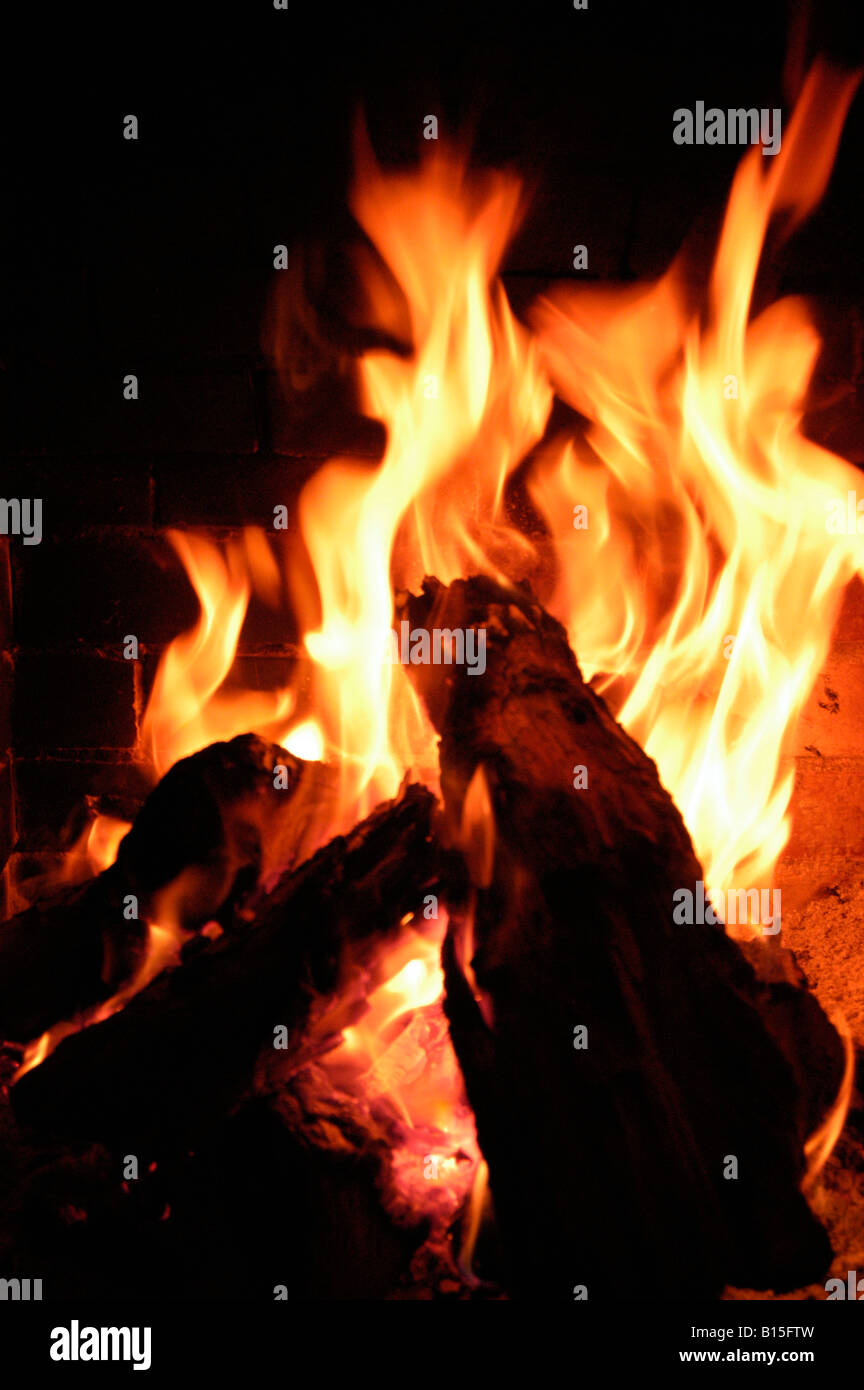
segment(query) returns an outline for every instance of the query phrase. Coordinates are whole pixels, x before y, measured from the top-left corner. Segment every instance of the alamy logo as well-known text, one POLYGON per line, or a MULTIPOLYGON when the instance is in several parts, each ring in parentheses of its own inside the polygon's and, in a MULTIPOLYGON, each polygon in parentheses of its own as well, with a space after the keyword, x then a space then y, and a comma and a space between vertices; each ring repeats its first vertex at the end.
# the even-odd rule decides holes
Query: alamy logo
POLYGON ((673 892, 673 923, 680 925, 720 925, 724 922, 728 925, 762 925, 763 934, 774 935, 781 931, 781 889, 737 889, 707 891, 704 882, 700 881, 695 886, 695 892, 683 887, 673 892))
POLYGON ((827 514, 825 524, 826 530, 829 534, 846 535, 864 534, 864 498, 858 500, 855 490, 849 490, 845 499, 835 498, 824 502, 827 514))
POLYGON ((486 628, 452 629, 411 629, 408 620, 402 620, 398 634, 396 630, 390 630, 389 657, 391 664, 447 664, 466 665, 468 675, 482 675, 486 669, 486 628))
POLYGON ((0 1278, 0 1300, 23 1301, 42 1301, 42 1279, 29 1280, 29 1278, 21 1279, 16 1278, 10 1279, 0 1278))
POLYGON ((22 536, 24 545, 39 545, 42 539, 42 499, 13 499, 0 498, 0 535, 22 536))
POLYGON ((133 1370, 148 1370, 151 1364, 151 1343, 152 1333, 150 1328, 106 1327, 80 1326, 78 1320, 72 1320, 70 1327, 57 1326, 51 1330, 50 1358, 56 1361, 133 1361, 133 1370))
POLYGON ((696 101, 695 111, 681 107, 673 113, 673 141, 680 145, 756 144, 761 142, 763 156, 774 155, 779 152, 781 145, 781 109, 743 108, 723 110, 718 108, 705 109, 704 101, 696 101))
POLYGON ((846 1284, 839 1278, 831 1278, 826 1281, 825 1288, 828 1295, 828 1301, 841 1300, 864 1301, 864 1278, 859 1279, 856 1271, 847 1271, 846 1284))

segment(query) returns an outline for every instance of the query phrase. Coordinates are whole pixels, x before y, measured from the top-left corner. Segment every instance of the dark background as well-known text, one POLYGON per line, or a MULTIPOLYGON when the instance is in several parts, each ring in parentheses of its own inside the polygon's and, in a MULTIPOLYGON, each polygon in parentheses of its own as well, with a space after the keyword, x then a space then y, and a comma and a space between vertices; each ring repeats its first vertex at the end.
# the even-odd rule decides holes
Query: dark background
MULTIPOLYGON (((413 160, 421 149, 423 116, 437 114, 442 138, 471 136, 476 162, 515 167, 534 188, 532 207, 506 261, 507 285, 517 305, 547 278, 572 276, 572 245, 588 244, 590 278, 625 279, 661 272, 689 231, 715 229, 741 149, 675 146, 671 113, 680 105, 779 107, 809 58, 821 50, 852 65, 863 59, 848 0, 808 7, 777 3, 640 5, 594 0, 581 12, 567 0, 531 5, 291 5, 287 12, 247 1, 231 4, 33 10, 24 29, 8 28, 0 333, 3 497, 43 497, 45 540, 36 548, 11 540, 0 554, 0 633, 4 645, 0 710, 0 854, 53 837, 86 792, 123 796, 134 783, 137 728, 153 669, 165 644, 195 618, 195 599, 161 532, 171 525, 208 527, 218 536, 246 521, 265 525, 321 459, 336 449, 374 459, 381 432, 354 414, 338 354, 350 340, 342 315, 352 292, 344 248, 356 233, 346 208, 353 120, 365 110, 374 146, 384 160, 413 160), (287 395, 262 344, 261 325, 276 242, 310 268, 308 290, 320 313, 324 374, 307 395, 287 395), (122 662, 121 641, 128 632, 140 636, 142 662, 122 662), (122 377, 139 376, 141 399, 132 406, 122 400, 122 377), (122 139, 124 115, 140 119, 137 142, 122 139)), ((862 99, 853 106, 828 196, 773 269, 775 288, 817 293, 829 337, 813 431, 848 458, 862 459, 862 99)), ((251 611, 238 672, 250 684, 276 684, 294 655, 290 631, 251 611)))
MULTIPOLYGON (((672 143, 672 111, 680 105, 783 106, 783 66, 800 71, 803 57, 824 51, 852 65, 864 59, 861 41, 854 37, 855 7, 842 0, 810 6, 766 0, 710 6, 591 0, 585 12, 562 0, 510 8, 493 4, 311 6, 291 0, 285 13, 260 0, 254 4, 180 6, 162 19, 151 7, 117 8, 110 19, 79 6, 69 34, 50 23, 10 48, 14 99, 5 131, 7 203, 2 344, 4 353, 56 360, 69 352, 114 363, 116 354, 150 352, 174 356, 209 346, 213 354, 257 347, 262 293, 272 270, 271 245, 331 237, 344 224, 353 114, 365 110, 375 146, 384 157, 413 159, 420 148, 423 115, 438 114, 442 138, 472 133, 477 162, 513 165, 535 185, 534 209, 507 263, 510 270, 569 273, 569 248, 578 233, 590 246, 592 275, 643 274, 661 270, 699 214, 724 195, 741 151, 733 147, 680 148, 672 143), (122 139, 122 117, 133 111, 140 119, 139 141, 122 139)), ((860 100, 850 119, 825 211, 823 259, 860 283, 862 212, 859 191, 862 113, 860 100)))

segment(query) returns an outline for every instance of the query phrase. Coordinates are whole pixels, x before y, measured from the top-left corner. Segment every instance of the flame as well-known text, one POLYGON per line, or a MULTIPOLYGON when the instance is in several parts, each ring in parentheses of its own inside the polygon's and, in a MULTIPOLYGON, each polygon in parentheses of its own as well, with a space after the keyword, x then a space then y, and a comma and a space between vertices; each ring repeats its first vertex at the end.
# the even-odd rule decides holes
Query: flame
POLYGON ((385 981, 368 994, 362 1015, 341 1031, 337 1045, 322 1058, 322 1070, 330 1087, 351 1107, 356 1126, 372 1131, 384 1124, 391 1139, 391 1176, 389 1203, 395 1215, 431 1216, 435 1236, 442 1237, 461 1208, 466 1208, 465 1276, 479 1218, 477 1203, 483 1196, 477 1187, 482 1162, 473 1119, 443 1011, 443 975, 439 954, 449 921, 444 910, 436 920, 416 922, 410 913, 397 942, 384 953, 377 967, 385 981))
POLYGON ((324 744, 323 735, 319 725, 314 719, 309 719, 298 725, 287 734, 282 745, 295 756, 306 761, 320 761, 324 755, 324 744))
MULTIPOLYGON (((520 212, 517 180, 501 175, 470 181, 463 161, 449 152, 435 153, 415 175, 383 173, 361 135, 358 139, 360 169, 352 199, 353 211, 404 298, 412 352, 406 357, 386 350, 369 352, 359 362, 360 392, 365 411, 385 421, 388 441, 380 467, 372 470, 337 460, 321 469, 302 493, 299 509, 301 529, 317 582, 320 618, 304 640, 315 669, 314 703, 344 773, 343 800, 357 815, 394 792, 407 770, 437 786, 437 752, 433 733, 403 670, 388 660, 395 588, 417 587, 426 572, 447 580, 482 568, 503 578, 503 549, 530 552, 526 541, 505 522, 503 496, 505 479, 543 431, 553 397, 529 334, 514 318, 494 272, 520 212)), ((366 278, 371 319, 386 324, 392 316, 393 286, 377 270, 366 278)))
POLYGON ((804 1150, 807 1161, 807 1169, 804 1185, 804 1192, 812 1193, 818 1178, 833 1150, 842 1132, 854 1088, 856 1057, 854 1042, 846 1018, 839 1012, 833 1014, 831 1020, 843 1040, 845 1056, 844 1075, 834 1104, 819 1127, 807 1139, 804 1150))
MULTIPOLYGON (((586 427, 544 442, 529 460, 528 490, 548 529, 557 577, 546 605, 565 624, 583 668, 657 765, 688 826, 712 889, 768 888, 788 834, 793 772, 787 759, 795 724, 824 660, 845 584, 862 567, 864 540, 828 533, 826 508, 855 488, 857 471, 805 437, 800 422, 820 342, 803 301, 787 298, 752 316, 754 286, 767 234, 791 231, 822 197, 857 78, 819 63, 809 74, 778 154, 767 162, 755 146, 738 167, 705 295, 695 295, 681 258, 656 284, 618 290, 567 287, 534 305, 530 331, 513 317, 496 271, 521 214, 520 185, 511 174, 468 174, 464 158, 437 148, 414 173, 382 171, 360 131, 352 209, 379 258, 363 271, 369 321, 409 338, 410 351, 370 350, 358 362, 363 408, 386 425, 387 447, 377 468, 334 459, 309 480, 298 502, 305 557, 288 561, 312 675, 307 712, 289 735, 301 756, 323 756, 337 763, 342 781, 336 829, 345 829, 411 775, 438 789, 435 735, 402 667, 389 660, 394 588, 415 588, 426 572, 447 581, 478 571, 506 580, 542 566, 542 546, 528 539, 507 513, 506 481, 543 436, 555 392, 581 413, 586 427)), ((260 531, 220 549, 202 538, 171 534, 201 603, 198 625, 171 645, 161 665, 144 720, 143 737, 157 770, 218 737, 279 727, 283 739, 299 700, 293 691, 224 693, 252 587, 273 599, 277 586, 260 531)))
POLYGON ((790 297, 751 317, 754 283, 767 230, 783 214, 786 232, 813 208, 827 183, 842 124, 858 80, 818 65, 810 74, 779 153, 767 168, 758 146, 748 153, 736 174, 704 303, 689 294, 682 261, 655 285, 619 291, 569 289, 550 296, 535 309, 533 321, 555 389, 590 421, 583 438, 559 440, 545 450, 531 481, 531 493, 556 541, 559 580, 549 609, 564 622, 584 670, 609 697, 622 723, 653 759, 684 817, 711 888, 768 887, 787 837, 794 772, 781 761, 828 649, 844 586, 863 563, 862 539, 828 534, 828 507, 856 484, 857 470, 807 439, 799 425, 820 342, 802 301, 790 297))
POLYGON ((96 874, 102 872, 115 863, 121 842, 131 828, 131 823, 108 815, 97 815, 86 834, 86 851, 91 873, 96 874))
MULTIPOLYGON (((766 237, 795 227, 823 195, 857 77, 814 66, 775 158, 750 150, 735 177, 710 279, 696 294, 682 258, 655 284, 616 290, 569 286, 535 304, 528 327, 515 319, 497 272, 522 210, 519 180, 507 173, 469 174, 464 158, 437 147, 414 173, 382 171, 360 132, 352 211, 374 250, 361 269, 369 322, 405 350, 369 349, 358 362, 362 407, 386 426, 386 449, 377 467, 334 458, 307 482, 297 507, 304 554, 291 550, 282 576, 263 533, 252 528, 224 545, 174 532, 170 536, 200 602, 199 620, 162 657, 143 721, 141 750, 158 774, 207 743, 251 730, 287 743, 298 756, 333 761, 342 780, 332 833, 343 831, 411 776, 438 788, 437 739, 403 669, 390 659, 395 589, 416 588, 426 572, 446 582, 477 572, 507 581, 554 574, 545 604, 565 625, 581 665, 658 767, 686 822, 712 888, 768 888, 788 835, 793 774, 785 762, 798 717, 824 660, 845 584, 864 567, 863 539, 829 533, 825 512, 858 481, 853 467, 805 438, 800 422, 820 343, 803 301, 788 298, 753 314, 754 287, 766 237), (311 681, 267 694, 229 685, 251 593, 277 607, 285 590, 293 594, 311 681), (546 525, 546 539, 528 538, 511 515, 508 483, 523 462, 529 496, 546 525), (577 409, 585 424, 544 440, 555 394, 577 409)), ((459 1167, 458 1152, 471 1154, 474 1222, 481 1201, 478 1153, 464 1115, 456 1058, 428 1066, 440 1052, 441 929, 431 936, 408 923, 362 1018, 344 1029, 326 1064, 331 1080, 398 1113, 405 1130, 394 1164, 406 1192, 417 1178, 417 1135, 450 1135, 432 1155, 459 1167)), ((460 832, 476 884, 488 882, 495 850, 491 802, 482 767, 468 789, 460 832)), ((829 1137, 813 1140, 822 1162, 829 1137)), ((470 967, 470 925, 462 942, 470 967)))
POLYGON ((213 743, 252 730, 274 739, 286 728, 295 702, 290 690, 268 692, 244 691, 228 694, 222 688, 232 667, 253 586, 272 600, 276 581, 275 564, 261 532, 248 527, 240 541, 229 541, 223 550, 205 538, 172 531, 167 534, 183 563, 200 603, 200 615, 195 627, 172 642, 160 662, 142 723, 141 748, 157 775, 162 776, 175 762, 213 743))
MULTIPOLYGON (((305 640, 316 674, 314 702, 349 778, 348 799, 389 795, 407 770, 435 784, 428 760, 429 732, 401 671, 385 662, 394 587, 416 587, 425 572, 447 581, 478 571, 509 580, 523 572, 530 545, 506 512, 505 483, 547 428, 553 390, 585 417, 585 428, 544 444, 528 471, 528 489, 549 530, 558 578, 548 606, 564 623, 586 673, 606 692, 622 722, 648 752, 684 815, 711 888, 769 888, 787 836, 794 773, 783 759, 827 651, 845 585, 862 567, 862 540, 828 533, 827 509, 856 486, 856 470, 806 438, 800 424, 820 342, 803 301, 789 298, 752 314, 756 277, 768 230, 792 231, 824 193, 857 78, 818 64, 808 76, 780 153, 767 165, 758 147, 747 153, 735 179, 705 295, 692 295, 681 259, 654 285, 619 291, 569 288, 534 307, 531 335, 513 318, 495 271, 519 216, 519 185, 504 175, 470 180, 458 158, 435 152, 416 174, 382 174, 362 140, 353 211, 392 277, 368 276, 370 314, 386 327, 394 320, 394 282, 404 297, 412 353, 369 351, 358 368, 363 406, 386 425, 388 445, 374 471, 338 460, 318 472, 300 499, 300 523, 319 591, 320 618, 305 640), (587 507, 587 528, 576 524, 579 506, 587 507)), ((464 805, 463 836, 478 883, 490 872, 494 838, 487 788, 480 768, 464 805)), ((840 1101, 820 1157, 835 1139, 846 1108, 840 1101)), ((758 923, 735 928, 755 935, 758 923)))
POLYGON ((494 860, 495 834, 494 815, 491 797, 483 764, 479 762, 467 788, 462 809, 459 840, 473 884, 477 887, 487 887, 492 883, 494 860))
MULTIPOLYGON (((177 925, 163 926, 149 922, 146 947, 142 961, 133 978, 108 999, 68 1019, 58 1022, 26 1047, 21 1064, 13 1078, 16 1082, 29 1071, 42 1063, 56 1048, 63 1039, 87 1026, 100 1023, 122 1009, 130 998, 141 991, 168 966, 179 964, 179 949, 188 936, 177 925)), ((162 903, 160 910, 168 910, 167 905, 162 903)))

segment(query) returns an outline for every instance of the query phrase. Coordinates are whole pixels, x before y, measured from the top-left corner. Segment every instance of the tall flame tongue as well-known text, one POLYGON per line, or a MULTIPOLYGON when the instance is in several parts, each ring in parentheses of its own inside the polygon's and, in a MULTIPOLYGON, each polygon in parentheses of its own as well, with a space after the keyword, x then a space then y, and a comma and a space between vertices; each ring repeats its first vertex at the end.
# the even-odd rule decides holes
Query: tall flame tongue
MULTIPOLYGON (((339 755, 345 778, 345 797, 361 811, 394 791, 406 769, 413 767, 434 785, 437 757, 432 734, 401 669, 388 664, 394 587, 416 587, 428 572, 446 580, 480 570, 496 572, 503 554, 529 553, 526 541, 503 520, 502 494, 506 477, 542 433, 553 398, 527 331, 516 322, 494 273, 516 220, 520 185, 512 178, 493 176, 468 182, 463 163, 447 153, 433 155, 417 174, 384 174, 364 146, 361 173, 353 197, 353 211, 390 270, 407 303, 412 355, 370 351, 359 365, 364 408, 387 426, 387 447, 380 467, 372 472, 335 461, 320 471, 302 494, 299 519, 318 583, 321 625, 306 635, 306 647, 317 669, 316 708, 324 723, 328 747, 339 755)), ((376 273, 366 281, 372 316, 385 327, 393 316, 393 292, 376 273)))
POLYGON ((760 254, 771 217, 785 213, 788 228, 813 209, 827 182, 844 117, 858 80, 818 66, 810 74, 779 155, 767 160, 757 146, 746 155, 734 181, 705 306, 690 305, 681 264, 651 287, 621 291, 565 290, 541 302, 532 318, 556 391, 589 419, 585 440, 560 442, 546 451, 533 476, 531 492, 556 539, 560 564, 551 611, 565 623, 585 674, 607 690, 622 723, 649 753, 680 807, 712 888, 767 886, 786 839, 793 772, 782 770, 781 757, 826 655, 844 584, 862 564, 861 540, 827 534, 827 507, 856 485, 857 471, 805 438, 798 425, 820 342, 801 301, 786 298, 747 321, 760 254), (575 529, 574 503, 588 506, 588 530, 575 529))
POLYGON ((158 775, 163 775, 175 762, 213 743, 252 730, 273 738, 284 732, 295 701, 289 692, 224 694, 220 689, 231 671, 253 587, 272 599, 279 586, 278 569, 260 529, 247 528, 241 542, 230 542, 223 551, 204 538, 171 531, 168 536, 182 560, 199 601, 200 613, 196 627, 174 640, 161 660, 142 724, 142 750, 158 775))

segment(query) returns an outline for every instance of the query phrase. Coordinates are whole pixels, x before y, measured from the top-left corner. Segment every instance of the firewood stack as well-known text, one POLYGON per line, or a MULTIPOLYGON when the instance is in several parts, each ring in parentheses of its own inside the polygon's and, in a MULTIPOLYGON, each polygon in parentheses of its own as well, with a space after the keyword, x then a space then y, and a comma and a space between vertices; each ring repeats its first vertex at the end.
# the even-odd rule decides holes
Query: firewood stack
MULTIPOLYGON (((486 629, 487 669, 481 678, 453 665, 408 668, 439 735, 443 809, 426 789, 410 785, 346 836, 320 844, 332 805, 332 775, 252 736, 217 745, 174 766, 145 803, 113 869, 56 901, 38 906, 0 928, 0 1036, 24 1045, 58 1022, 111 997, 139 968, 145 929, 122 913, 130 893, 146 915, 167 891, 188 941, 181 967, 162 973, 109 1019, 74 1033, 12 1087, 3 1161, 16 1175, 0 1224, 24 1239, 40 1208, 32 1196, 34 1168, 97 1153, 103 1187, 117 1179, 122 1155, 144 1153, 178 1175, 177 1212, 202 1205, 191 1150, 211 1172, 222 1150, 242 1174, 253 1142, 293 1168, 295 1206, 285 1205, 285 1172, 270 1175, 268 1190, 281 1215, 254 1209, 279 1242, 297 1236, 300 1209, 330 1212, 326 1234, 311 1232, 305 1250, 324 1247, 328 1264, 367 1262, 362 1293, 344 1273, 298 1283, 318 1297, 392 1296, 422 1231, 387 1231, 363 1156, 327 1162, 282 1141, 253 1081, 278 1024, 289 1029, 288 1061, 303 1056, 311 1021, 361 973, 374 983, 380 950, 431 892, 448 908, 445 1009, 489 1172, 497 1253, 492 1274, 510 1298, 718 1298, 726 1285, 783 1292, 822 1278, 832 1258, 827 1237, 801 1194, 805 1141, 827 1115, 840 1087, 845 1057, 838 1034, 797 978, 765 980, 720 926, 674 924, 673 893, 704 878, 684 825, 653 764, 583 680, 562 628, 524 591, 474 579, 398 597, 396 613, 414 628, 486 629), (495 820, 491 873, 479 885, 460 836, 467 791, 481 768, 495 820), (289 791, 273 789, 277 761, 290 770, 289 791), (215 941, 196 933, 214 920, 224 929, 215 941), (342 1194, 328 1203, 309 1196, 320 1177, 319 1191, 342 1194), (576 766, 587 768, 587 786, 573 787, 576 766)), ((212 1189, 222 1204, 230 1185, 225 1168, 212 1189)), ((262 1280, 284 1266, 269 1247, 262 1280)))

